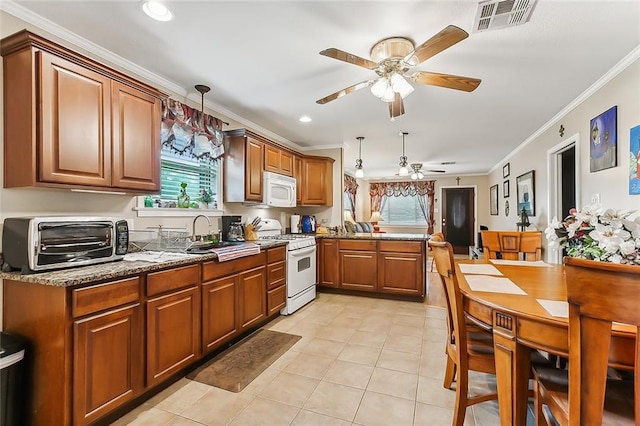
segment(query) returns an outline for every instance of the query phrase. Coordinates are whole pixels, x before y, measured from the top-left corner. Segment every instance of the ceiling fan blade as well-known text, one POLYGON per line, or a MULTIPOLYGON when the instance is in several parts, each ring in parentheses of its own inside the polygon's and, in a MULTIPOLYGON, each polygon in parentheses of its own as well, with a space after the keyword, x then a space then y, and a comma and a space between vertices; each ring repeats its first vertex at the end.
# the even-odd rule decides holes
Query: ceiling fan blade
POLYGON ((474 91, 478 87, 482 80, 473 78, 449 74, 445 74, 429 72, 416 72, 409 78, 418 83, 437 86, 470 92, 474 91))
POLYGON ((432 173, 446 173, 446 171, 444 170, 425 170, 425 172, 432 173))
POLYGON ((402 98, 399 93, 395 93, 395 98, 393 102, 388 102, 390 117, 393 119, 399 116, 404 114, 405 112, 404 106, 402 98))
POLYGON ((375 70, 378 66, 378 64, 374 62, 349 53, 335 48, 328 48, 320 52, 321 55, 336 59, 362 67, 372 70, 375 70))
POLYGON ((414 50, 414 52, 408 54, 404 59, 404 61, 409 63, 412 56, 414 56, 418 59, 417 63, 421 63, 433 56, 461 41, 468 37, 468 33, 460 28, 452 25, 449 25, 437 34, 432 37, 414 50))
POLYGON ((375 82, 375 80, 366 80, 333 93, 327 96, 316 101, 316 103, 320 104, 324 104, 334 100, 351 93, 355 91, 369 86, 375 82))

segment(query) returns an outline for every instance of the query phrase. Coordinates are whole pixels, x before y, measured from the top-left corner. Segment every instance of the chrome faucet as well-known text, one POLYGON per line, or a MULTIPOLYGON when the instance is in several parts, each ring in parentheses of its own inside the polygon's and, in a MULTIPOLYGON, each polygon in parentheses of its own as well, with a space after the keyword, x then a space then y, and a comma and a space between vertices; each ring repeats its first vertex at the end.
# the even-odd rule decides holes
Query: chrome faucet
POLYGON ((211 226, 211 222, 208 216, 207 216, 203 214, 199 214, 194 217, 192 225, 192 235, 191 237, 192 241, 196 241, 196 233, 195 235, 196 222, 198 218, 203 217, 206 219, 210 230, 211 226))

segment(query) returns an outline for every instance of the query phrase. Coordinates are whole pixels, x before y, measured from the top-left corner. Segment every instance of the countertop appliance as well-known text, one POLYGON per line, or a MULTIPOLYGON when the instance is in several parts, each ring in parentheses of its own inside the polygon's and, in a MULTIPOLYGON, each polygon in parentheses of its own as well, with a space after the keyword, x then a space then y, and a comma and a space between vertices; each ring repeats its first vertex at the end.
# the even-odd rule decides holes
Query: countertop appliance
POLYGON ((230 215, 228 216, 224 215, 221 218, 222 241, 229 241, 229 232, 232 224, 237 223, 241 223, 242 217, 239 215, 230 215))
POLYGON ((19 269, 24 273, 57 269, 108 262, 122 259, 127 252, 129 241, 128 226, 126 220, 112 217, 53 217, 12 217, 4 219, 2 241, 4 261, 3 270, 7 271, 19 269))
POLYGON ((263 177, 263 204, 273 207, 296 207, 296 179, 288 176, 270 172, 264 172, 263 177))
POLYGON ((258 245, 262 241, 269 241, 274 240, 287 242, 286 270, 286 287, 287 295, 286 306, 281 310, 281 314, 286 315, 291 314, 316 298, 316 242, 313 236, 298 234, 282 234, 282 226, 279 221, 271 219, 263 219, 258 234, 258 245))
POLYGON ((315 216, 303 215, 301 219, 301 224, 302 232, 305 233, 314 233, 316 230, 316 223, 315 216))
POLYGON ((290 232, 296 234, 301 232, 301 221, 300 223, 301 217, 302 216, 295 214, 291 216, 290 221, 290 232))

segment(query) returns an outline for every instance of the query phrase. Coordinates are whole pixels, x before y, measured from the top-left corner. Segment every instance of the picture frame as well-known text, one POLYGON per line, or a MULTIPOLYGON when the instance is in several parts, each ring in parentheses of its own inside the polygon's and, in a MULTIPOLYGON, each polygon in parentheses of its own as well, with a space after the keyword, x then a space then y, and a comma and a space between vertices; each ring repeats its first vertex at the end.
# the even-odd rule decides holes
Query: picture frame
POLYGON ((590 120, 590 130, 589 134, 590 144, 590 172, 596 172, 617 166, 617 105, 613 107, 590 120))
POLYGON ((640 195, 640 125, 630 128, 630 146, 629 169, 629 195, 640 195))
POLYGON ((493 215, 498 215, 498 184, 496 184, 490 187, 490 214, 493 215))
POLYGON ((533 170, 521 175, 516 178, 517 215, 519 215, 523 208, 524 208, 528 216, 535 216, 535 171, 533 170))
POLYGON ((510 174, 510 163, 506 163, 503 167, 503 178, 507 178, 510 174))
POLYGON ((510 187, 509 180, 507 180, 503 182, 503 198, 508 198, 510 195, 510 187))

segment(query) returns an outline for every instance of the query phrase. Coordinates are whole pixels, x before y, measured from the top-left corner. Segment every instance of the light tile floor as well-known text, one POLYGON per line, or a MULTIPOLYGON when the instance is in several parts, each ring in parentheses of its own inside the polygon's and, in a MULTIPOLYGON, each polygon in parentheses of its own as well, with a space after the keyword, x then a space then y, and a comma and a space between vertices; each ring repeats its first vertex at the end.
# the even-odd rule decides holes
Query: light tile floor
MULTIPOLYGON (((446 330, 445 309, 420 303, 320 293, 316 300, 291 316, 282 316, 267 324, 265 328, 299 335, 303 338, 240 393, 233 393, 183 378, 114 423, 118 425, 423 425, 450 425, 456 393, 441 386, 446 361, 444 350, 446 330)), ((490 401, 468 408, 465 425, 494 425, 499 424, 497 402, 490 401)), ((482 392, 495 387, 495 377, 488 375, 471 373, 472 388, 482 392)))

